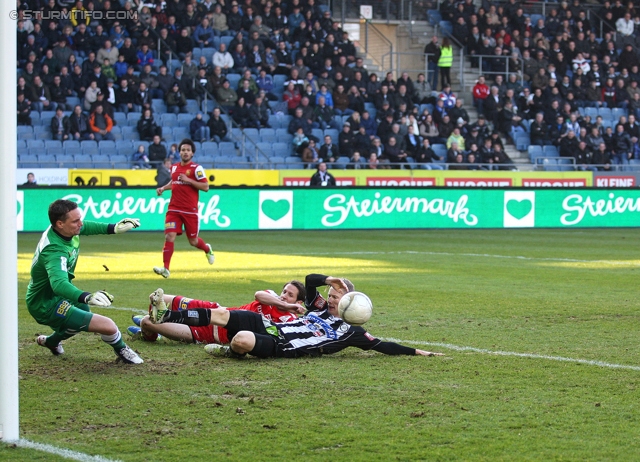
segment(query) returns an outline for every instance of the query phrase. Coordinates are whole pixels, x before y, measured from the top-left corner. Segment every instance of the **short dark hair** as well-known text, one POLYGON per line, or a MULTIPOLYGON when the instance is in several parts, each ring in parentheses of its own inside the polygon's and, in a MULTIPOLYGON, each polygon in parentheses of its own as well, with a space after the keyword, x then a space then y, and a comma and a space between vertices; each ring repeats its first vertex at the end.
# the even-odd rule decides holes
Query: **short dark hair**
POLYGON ((190 139, 186 138, 179 143, 178 147, 178 151, 180 151, 182 146, 182 145, 187 144, 191 147, 193 155, 194 153, 195 155, 196 149, 195 143, 190 139))
POLYGON ((70 211, 74 210, 78 207, 77 203, 69 200, 59 199, 50 204, 48 212, 49 221, 53 227, 59 221, 65 221, 67 215, 70 211))
POLYGON ((297 280, 291 280, 283 285, 283 289, 286 285, 290 284, 297 288, 298 293, 296 301, 305 300, 306 298, 306 290, 305 285, 301 282, 297 280))
POLYGON ((348 279, 346 278, 342 278, 342 280, 347 287, 349 293, 355 290, 354 284, 348 279))

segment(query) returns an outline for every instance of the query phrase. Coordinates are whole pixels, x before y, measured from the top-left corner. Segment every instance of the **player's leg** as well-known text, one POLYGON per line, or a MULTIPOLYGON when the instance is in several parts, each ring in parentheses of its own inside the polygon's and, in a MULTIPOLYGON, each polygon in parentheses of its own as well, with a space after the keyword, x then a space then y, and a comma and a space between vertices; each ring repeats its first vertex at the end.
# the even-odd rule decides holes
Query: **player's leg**
POLYGON ((87 329, 87 331, 101 334, 102 340, 113 348, 117 356, 127 363, 136 364, 142 363, 143 361, 133 350, 129 348, 123 340, 122 335, 114 322, 110 318, 97 314, 93 314, 87 329))
POLYGON ((168 323, 166 324, 153 324, 147 315, 142 320, 140 326, 143 333, 143 339, 150 339, 154 336, 161 335, 171 340, 189 343, 195 343, 190 327, 185 325, 168 323))
POLYGON ((188 240, 191 245, 201 250, 206 254, 209 264, 214 264, 215 258, 212 248, 210 244, 205 243, 203 239, 199 237, 199 219, 197 215, 192 214, 190 215, 184 215, 183 219, 188 240))
POLYGON ((276 340, 274 336, 267 334, 260 334, 249 331, 240 331, 232 338, 230 345, 231 351, 239 355, 249 354, 261 358, 276 357, 276 340))
POLYGON ((50 336, 38 336, 37 343, 42 346, 49 348, 54 355, 60 355, 64 353, 61 342, 77 334, 88 326, 93 315, 90 311, 87 305, 80 305, 80 308, 76 307, 66 300, 60 299, 55 304, 51 316, 46 324, 55 330, 50 336))
POLYGON ((165 215, 165 242, 163 248, 163 267, 154 267, 153 269, 155 273, 167 278, 169 277, 170 273, 169 269, 173 253, 174 253, 174 245, 177 235, 182 234, 182 220, 180 214, 170 211, 165 215))

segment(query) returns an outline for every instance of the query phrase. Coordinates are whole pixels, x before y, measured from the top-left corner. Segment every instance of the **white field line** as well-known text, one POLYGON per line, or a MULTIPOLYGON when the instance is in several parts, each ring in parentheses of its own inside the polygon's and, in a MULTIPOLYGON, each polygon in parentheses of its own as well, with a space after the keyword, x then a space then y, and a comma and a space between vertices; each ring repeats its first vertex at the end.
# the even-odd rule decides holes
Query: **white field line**
POLYGON ((489 258, 540 261, 573 262, 574 263, 604 263, 613 265, 634 266, 640 266, 640 262, 634 261, 591 260, 545 257, 533 257, 487 254, 465 253, 439 252, 420 251, 356 251, 352 252, 324 252, 308 254, 295 254, 298 255, 331 256, 352 255, 392 255, 396 254, 419 255, 449 256, 489 258))
POLYGON ((148 309, 144 309, 125 307, 117 307, 113 306, 105 307, 91 306, 91 310, 94 311, 97 309, 99 309, 121 311, 135 312, 141 314, 148 314, 148 309))
POLYGON ((510 356, 554 361, 578 363, 593 366, 640 371, 640 366, 626 365, 611 363, 600 361, 544 355, 503 351, 495 351, 472 347, 435 342, 402 340, 391 338, 383 338, 382 340, 394 342, 402 344, 408 344, 424 346, 434 346, 462 352, 466 351, 478 353, 505 356, 510 356))
POLYGON ((66 449, 56 447, 51 445, 34 442, 24 439, 20 439, 13 442, 6 442, 8 443, 12 443, 19 447, 32 449, 60 456, 65 458, 82 462, 121 462, 116 460, 110 459, 100 456, 94 456, 66 449))

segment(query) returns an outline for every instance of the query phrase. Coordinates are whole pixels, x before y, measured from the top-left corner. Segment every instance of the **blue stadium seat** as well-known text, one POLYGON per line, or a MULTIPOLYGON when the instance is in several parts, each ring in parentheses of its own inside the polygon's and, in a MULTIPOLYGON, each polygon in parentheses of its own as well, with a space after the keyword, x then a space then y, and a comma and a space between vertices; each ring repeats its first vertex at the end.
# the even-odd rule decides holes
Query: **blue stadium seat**
POLYGON ((235 144, 231 142, 223 142, 219 143, 219 150, 220 156, 234 156, 237 154, 235 144))
POLYGON ((82 154, 82 149, 78 146, 79 147, 70 146, 66 146, 62 149, 64 149, 64 153, 67 155, 74 156, 81 156, 82 154))
POLYGON ((543 168, 544 171, 556 171, 557 169, 557 159, 555 158, 542 158, 541 161, 543 168))
POLYGON ((258 142, 260 138, 259 130, 255 128, 245 128, 244 131, 244 135, 248 138, 254 142, 258 142))
POLYGON ((117 125, 121 126, 125 126, 128 125, 127 115, 125 113, 121 112, 115 112, 114 115, 114 119, 117 125))
POLYGON ((267 142, 259 142, 257 143, 256 144, 256 156, 261 160, 263 160, 262 157, 265 156, 268 158, 273 156, 275 153, 273 149, 272 144, 267 142))
POLYGON ((442 144, 433 144, 431 147, 435 154, 444 159, 442 161, 446 161, 447 150, 446 145, 442 144))
POLYGON ((32 124, 32 126, 40 125, 41 116, 39 115, 41 114, 36 111, 32 111, 30 115, 32 124))
POLYGON ((603 119, 612 119, 612 109, 610 108, 599 108, 597 112, 598 114, 596 115, 599 115, 603 117, 603 119))
POLYGON ((207 63, 211 63, 213 55, 216 51, 217 50, 215 48, 207 47, 201 49, 201 55, 205 57, 207 61, 207 63))
MULTIPOLYGON (((620 117, 623 116, 627 117, 628 113, 627 109, 619 108, 612 108, 611 111, 611 119, 616 121, 615 122, 619 121, 620 117)), ((604 120, 604 115, 603 118, 604 120)))
MULTIPOLYGON (((76 107, 75 106, 80 104, 80 98, 75 96, 67 96, 66 99, 66 104, 72 108, 76 107)), ((70 73, 72 70, 73 69, 69 69, 70 73)))
POLYGON ((303 169, 304 167, 304 163, 303 163, 301 158, 296 156, 287 156, 285 159, 286 168, 291 169, 303 169))
POLYGON ((278 74, 273 76, 274 88, 278 88, 282 89, 284 88, 284 84, 288 76, 284 75, 278 74))
MULTIPOLYGON (((178 125, 177 119, 177 115, 173 113, 165 113, 160 115, 161 123, 161 125, 173 128, 174 127, 178 125)), ((191 120, 193 117, 189 114, 183 114, 186 115, 191 116, 191 120)))
POLYGON ((204 154, 204 153, 198 155, 197 162, 201 165, 206 168, 212 168, 216 158, 216 156, 211 154, 204 154))
POLYGON ((316 137, 319 141, 322 141, 323 139, 324 134, 322 130, 320 129, 312 129, 312 136, 316 137))
POLYGON ((186 127, 188 128, 190 124, 194 117, 190 114, 182 114, 182 113, 177 115, 177 126, 182 127, 186 127))
POLYGON ((194 99, 188 99, 187 102, 186 109, 188 113, 193 115, 194 117, 200 110, 200 108, 197 101, 194 99))
POLYGON ((56 162, 60 163, 62 167, 67 167, 68 169, 69 165, 68 164, 74 163, 75 165, 75 161, 74 156, 65 154, 57 154, 55 158, 56 162))
POLYGON ((559 153, 557 147, 552 145, 548 145, 543 147, 543 153, 545 157, 558 157, 559 153))
POLYGON ((23 140, 35 140, 35 135, 32 131, 30 132, 26 132, 18 134, 18 139, 23 140))
POLYGON ((63 146, 65 149, 74 147, 76 148, 80 148, 80 142, 76 140, 68 140, 70 139, 63 141, 63 146))
POLYGON ((33 128, 32 126, 20 125, 18 126, 17 127, 17 132, 19 136, 22 133, 33 133, 33 128))
POLYGON ((80 145, 83 152, 83 153, 92 155, 98 153, 98 143, 92 140, 83 140, 85 141, 81 141, 80 145))
POLYGON ((167 111, 166 103, 161 99, 153 99, 151 105, 153 114, 159 114, 166 113, 167 111))
POLYGON ((20 159, 20 163, 25 164, 29 164, 27 165, 32 166, 39 163, 39 160, 37 155, 33 154, 21 154, 20 159))
POLYGON ((227 36, 222 36, 224 37, 220 37, 220 43, 224 43, 226 45, 227 49, 227 51, 229 51, 228 49, 229 45, 233 39, 233 37, 227 36))
POLYGON ((272 165, 272 168, 277 169, 285 168, 286 167, 285 162, 285 158, 281 156, 274 156, 269 159, 269 160, 272 165))
POLYGON ((336 160, 333 167, 339 169, 346 169, 347 165, 350 161, 349 157, 342 156, 337 159, 336 160))
POLYGON ((219 150, 218 143, 214 142, 203 142, 201 146, 203 154, 210 156, 214 156, 219 154, 219 150))
POLYGON ((229 156, 219 156, 217 157, 216 157, 213 164, 214 168, 219 169, 227 169, 232 168, 233 163, 234 161, 233 157, 229 156))
POLYGON ((536 158, 541 157, 545 154, 543 154, 542 146, 534 145, 530 145, 527 150, 530 157, 532 163, 536 165, 536 158))
POLYGON ((142 115, 141 113, 137 112, 129 112, 127 115, 127 122, 128 126, 132 127, 136 127, 138 122, 142 115))
POLYGON ((588 108, 584 108, 585 116, 590 116, 594 121, 596 117, 597 117, 599 113, 598 108, 590 107, 586 107, 588 108))
POLYGON ((45 146, 44 140, 37 140, 33 139, 35 140, 26 140, 27 144, 27 147, 31 149, 39 149, 44 150, 45 146))
POLYGON ((271 144, 277 142, 278 139, 277 138, 275 134, 271 135, 261 134, 260 139, 261 142, 267 143, 271 144))
POLYGON ((187 128, 185 127, 174 127, 172 131, 167 126, 166 131, 168 132, 172 132, 174 141, 178 142, 185 138, 189 138, 189 132, 187 128))
POLYGON ((45 148, 62 148, 62 142, 57 140, 44 140, 45 148))
POLYGON ((517 150, 522 151, 527 151, 530 144, 530 139, 528 135, 521 135, 523 136, 518 136, 515 141, 516 147, 517 150))

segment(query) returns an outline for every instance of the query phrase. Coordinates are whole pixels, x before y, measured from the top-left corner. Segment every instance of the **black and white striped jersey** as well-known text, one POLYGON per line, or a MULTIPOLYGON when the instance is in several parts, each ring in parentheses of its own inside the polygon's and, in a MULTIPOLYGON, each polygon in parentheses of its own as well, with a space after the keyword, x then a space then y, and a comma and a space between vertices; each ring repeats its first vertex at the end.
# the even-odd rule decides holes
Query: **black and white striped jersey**
POLYGON ((323 354, 333 354, 351 346, 367 350, 374 348, 382 342, 370 334, 363 328, 358 326, 352 326, 341 319, 333 316, 327 310, 312 312, 294 321, 283 323, 274 323, 278 330, 279 334, 278 356, 290 357, 305 356, 319 356, 323 354))

